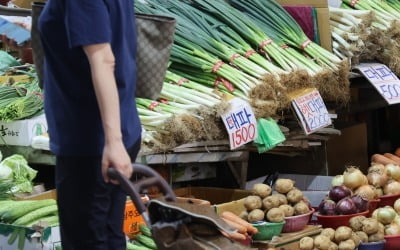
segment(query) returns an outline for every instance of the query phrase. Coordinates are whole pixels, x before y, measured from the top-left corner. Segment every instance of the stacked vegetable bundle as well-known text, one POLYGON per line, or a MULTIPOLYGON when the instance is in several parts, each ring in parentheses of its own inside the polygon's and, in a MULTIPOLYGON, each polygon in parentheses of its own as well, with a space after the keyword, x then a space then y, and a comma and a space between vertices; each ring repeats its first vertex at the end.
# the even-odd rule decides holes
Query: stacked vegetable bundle
POLYGON ((332 100, 344 101, 348 99, 348 67, 344 61, 310 41, 292 17, 275 1, 230 1, 192 0, 180 1, 146 0, 135 4, 136 12, 173 16, 177 21, 175 39, 171 56, 171 63, 160 98, 157 102, 150 100, 137 100, 141 117, 146 133, 144 137, 148 145, 155 146, 172 145, 196 140, 225 138, 221 121, 218 116, 227 107, 224 103, 232 97, 238 97, 250 102, 258 118, 275 115, 280 110, 288 108, 289 99, 287 94, 292 91, 311 86, 317 86, 324 96, 332 100))
MULTIPOLYGON (((345 10, 339 10, 335 9, 333 13, 344 13, 348 14, 346 18, 341 20, 345 22, 341 29, 348 32, 352 35, 357 32, 357 29, 352 29, 353 23, 350 19, 353 19, 353 21, 358 22, 362 19, 366 21, 365 16, 372 16, 368 13, 372 12, 373 18, 368 20, 366 23, 370 23, 370 27, 365 27, 368 31, 365 33, 362 32, 357 34, 364 40, 360 53, 357 52, 356 58, 358 57, 362 60, 378 60, 387 65, 394 72, 399 75, 400 73, 400 67, 399 60, 400 56, 399 52, 400 44, 400 32, 399 28, 400 15, 399 2, 396 0, 387 0, 383 1, 365 0, 356 1, 348 0, 344 0, 341 8, 345 10), (361 11, 353 11, 354 9, 361 11)), ((345 53, 342 49, 341 54, 345 53)), ((334 35, 334 39, 338 36, 334 35)))
POLYGON ((294 187, 294 182, 289 179, 277 179, 275 186, 275 193, 272 193, 271 187, 265 184, 255 184, 253 188, 253 195, 246 197, 244 203, 246 210, 239 216, 252 223, 254 223, 265 220, 271 222, 283 222, 286 217, 290 217, 296 215, 301 215, 310 212, 309 202, 306 199, 301 191, 294 187))
POLYGON ((10 200, 4 201, 0 201, 0 222, 11 224, 15 226, 13 231, 8 239, 8 245, 14 245, 18 238, 18 249, 24 249, 24 245, 26 236, 26 227, 30 227, 37 225, 41 227, 56 226, 59 224, 57 205, 55 200, 51 199, 46 200, 32 201, 14 201, 10 200))

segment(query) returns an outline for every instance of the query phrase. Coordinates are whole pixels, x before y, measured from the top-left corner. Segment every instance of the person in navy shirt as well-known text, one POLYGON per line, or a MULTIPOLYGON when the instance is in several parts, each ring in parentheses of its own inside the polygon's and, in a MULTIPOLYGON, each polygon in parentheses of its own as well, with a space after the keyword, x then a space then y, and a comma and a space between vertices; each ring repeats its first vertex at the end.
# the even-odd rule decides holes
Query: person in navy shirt
POLYGON ((140 146, 141 128, 134 99, 135 95, 136 67, 135 68, 136 38, 133 0, 48 0, 39 20, 39 29, 45 54, 44 79, 45 112, 48 123, 51 149, 56 156, 56 184, 60 221, 62 245, 64 250, 119 250, 126 249, 126 241, 122 229, 126 194, 106 176, 106 170, 111 167, 115 168, 127 177, 131 176, 133 170, 131 163, 137 156, 140 146))

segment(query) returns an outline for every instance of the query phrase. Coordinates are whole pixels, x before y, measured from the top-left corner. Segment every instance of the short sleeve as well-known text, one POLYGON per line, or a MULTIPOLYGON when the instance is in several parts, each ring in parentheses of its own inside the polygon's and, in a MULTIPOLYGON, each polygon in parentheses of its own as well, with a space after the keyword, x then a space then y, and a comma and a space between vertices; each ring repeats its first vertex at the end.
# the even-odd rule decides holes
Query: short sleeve
POLYGON ((71 48, 88 45, 111 42, 111 38, 112 34, 111 29, 110 15, 106 3, 102 0, 65 0, 66 7, 65 16, 65 23, 67 31, 69 46, 71 48))

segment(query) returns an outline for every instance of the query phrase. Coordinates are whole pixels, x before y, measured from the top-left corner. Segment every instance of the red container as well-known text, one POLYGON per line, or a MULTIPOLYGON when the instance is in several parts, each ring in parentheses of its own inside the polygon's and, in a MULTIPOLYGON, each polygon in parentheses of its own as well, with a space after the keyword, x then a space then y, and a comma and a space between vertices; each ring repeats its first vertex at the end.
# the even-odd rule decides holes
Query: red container
POLYGON ((369 202, 369 206, 368 208, 369 212, 367 216, 367 217, 371 217, 373 212, 373 211, 377 209, 380 202, 380 199, 376 199, 378 200, 370 200, 369 202))
POLYGON ((400 235, 386 235, 388 236, 384 236, 386 242, 385 243, 385 250, 391 250, 400 249, 400 235))
POLYGON ((397 195, 387 195, 381 196, 379 197, 380 201, 378 205, 378 207, 391 206, 393 207, 395 202, 399 197, 400 199, 400 194, 395 194, 397 195))
POLYGON ((331 228, 335 229, 339 227, 340 226, 349 226, 349 220, 353 217, 362 215, 365 216, 369 213, 369 211, 365 211, 360 213, 347 215, 341 215, 327 216, 318 214, 316 215, 317 217, 318 224, 322 225, 324 229, 325 228, 331 228))
POLYGON ((314 209, 310 209, 312 210, 308 213, 301 215, 295 216, 285 217, 285 224, 282 230, 282 234, 283 233, 295 232, 303 230, 309 222, 311 217, 315 210, 314 209))

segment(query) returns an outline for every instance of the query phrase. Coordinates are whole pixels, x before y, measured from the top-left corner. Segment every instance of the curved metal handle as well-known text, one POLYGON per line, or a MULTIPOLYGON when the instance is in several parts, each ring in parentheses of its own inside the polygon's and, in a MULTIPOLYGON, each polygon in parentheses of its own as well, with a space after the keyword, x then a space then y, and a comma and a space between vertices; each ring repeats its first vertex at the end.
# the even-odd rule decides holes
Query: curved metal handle
POLYGON ((158 186, 161 190, 164 195, 165 199, 169 201, 176 201, 175 195, 173 191, 166 181, 154 170, 146 165, 140 164, 133 164, 134 172, 133 177, 136 173, 136 175, 140 175, 146 178, 133 182, 121 174, 120 172, 113 168, 108 168, 108 176, 112 179, 117 180, 120 184, 123 190, 126 191, 131 198, 140 214, 144 213, 147 210, 141 199, 140 192, 149 187, 154 186, 158 186))

